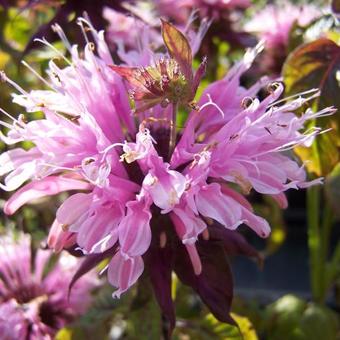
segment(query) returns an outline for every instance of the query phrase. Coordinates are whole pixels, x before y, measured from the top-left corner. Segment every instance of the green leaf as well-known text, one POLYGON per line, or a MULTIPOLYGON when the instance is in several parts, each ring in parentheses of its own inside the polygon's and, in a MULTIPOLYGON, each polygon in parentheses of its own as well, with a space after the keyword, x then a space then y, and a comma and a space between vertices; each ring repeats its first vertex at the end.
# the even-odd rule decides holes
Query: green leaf
POLYGON ((305 311, 302 318, 300 323, 302 332, 304 335, 304 339, 313 340, 320 340, 318 339, 327 340, 334 340, 337 338, 337 334, 339 327, 339 323, 336 316, 334 312, 329 309, 325 307, 314 304, 310 304, 305 311))
POLYGON ((275 302, 267 307, 266 309, 265 328, 267 332, 268 338, 273 340, 290 339, 297 339, 294 334, 298 333, 299 323, 305 309, 306 305, 305 301, 293 295, 286 295, 279 299, 275 302))
MULTIPOLYGON (((311 103, 315 110, 320 110, 326 107, 333 106, 340 110, 340 47, 330 39, 322 38, 313 42, 303 45, 292 52, 286 62, 283 68, 283 74, 286 87, 286 95, 296 94, 312 88, 319 88, 320 92, 320 96, 311 103)), ((330 128, 333 130, 323 135, 319 136, 314 143, 313 148, 308 150, 300 148, 296 151, 303 160, 312 160, 306 167, 311 171, 315 172, 318 176, 325 175, 330 172, 339 160, 338 148, 340 145, 340 140, 338 132, 340 125, 340 112, 338 111, 331 116, 319 119, 316 125, 325 129, 330 128)))
POLYGON ((314 141, 312 147, 306 147, 300 146, 295 148, 295 152, 303 161, 307 161, 306 166, 309 172, 313 172, 318 176, 326 175, 332 171, 334 167, 340 160, 338 149, 339 141, 339 136, 336 130, 328 132, 324 134, 319 135, 314 141))
POLYGON ((318 17, 314 20, 305 26, 300 26, 296 20, 291 29, 289 35, 288 48, 289 53, 302 44, 311 42, 316 40, 322 37, 328 36, 330 31, 334 29, 335 30, 338 24, 336 19, 333 14, 329 14, 318 17))
POLYGON ((212 314, 208 314, 205 318, 203 322, 203 326, 210 329, 211 333, 215 335, 214 338, 230 340, 257 340, 258 338, 255 330, 248 318, 232 313, 232 316, 237 323, 238 327, 223 323, 219 322, 212 314))
POLYGON ((316 100, 318 109, 333 105, 340 109, 339 83, 340 61, 340 47, 335 43, 328 39, 322 38, 310 43, 303 45, 295 50, 289 57, 284 66, 283 72, 286 88, 288 94, 301 92, 311 88, 319 88, 322 94, 316 100))
POLYGON ((190 45, 186 37, 173 25, 166 21, 162 20, 162 36, 165 44, 171 57, 176 60, 179 66, 189 83, 193 82, 192 81, 192 53, 190 45))

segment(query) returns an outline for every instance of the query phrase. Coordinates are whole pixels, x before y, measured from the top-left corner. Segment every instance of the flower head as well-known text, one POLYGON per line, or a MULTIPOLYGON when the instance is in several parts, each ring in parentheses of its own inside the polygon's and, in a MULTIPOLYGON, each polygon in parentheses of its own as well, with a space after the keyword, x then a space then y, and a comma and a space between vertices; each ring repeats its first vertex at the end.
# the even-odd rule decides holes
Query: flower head
MULTIPOLYGON (((171 294, 171 270, 185 283, 192 286, 219 320, 230 322, 229 312, 232 294, 232 283, 226 254, 258 255, 236 230, 240 224, 246 224, 261 237, 267 237, 271 231, 268 222, 254 213, 250 204, 244 196, 251 190, 272 196, 284 208, 287 204, 284 192, 291 188, 301 188, 321 182, 307 182, 304 167, 283 153, 296 145, 307 144, 321 131, 317 128, 302 133, 306 120, 333 113, 331 108, 315 113, 309 110, 300 116, 294 115, 294 110, 304 104, 309 98, 298 97, 290 101, 278 101, 284 87, 279 83, 271 84, 265 77, 249 88, 240 86, 240 77, 251 65, 261 46, 247 52, 242 60, 234 66, 224 78, 210 84, 199 101, 197 110, 191 110, 183 130, 176 126, 176 104, 186 104, 193 99, 202 70, 197 78, 192 73, 192 54, 184 35, 169 23, 163 23, 163 37, 169 53, 162 56, 168 61, 153 67, 136 70, 125 64, 114 66, 102 34, 96 32, 86 20, 80 19, 81 24, 86 25, 95 42, 88 43, 82 56, 68 43, 71 60, 66 59, 67 67, 59 68, 52 60, 49 65, 49 90, 26 92, 4 76, 2 76, 22 93, 14 97, 14 101, 26 108, 27 112, 42 111, 45 118, 33 121, 12 118, 12 124, 2 122, 10 131, 0 137, 10 145, 28 139, 36 145, 27 151, 17 147, 2 154, 0 160, 0 173, 5 176, 3 189, 12 191, 29 181, 8 200, 4 209, 7 214, 12 214, 24 204, 34 199, 71 190, 79 191, 68 197, 59 208, 48 239, 48 245, 58 251, 65 247, 79 246, 86 256, 84 263, 95 264, 104 258, 110 258, 107 268, 109 282, 116 288, 114 295, 118 297, 136 282, 146 267, 160 305, 172 328, 175 320, 171 294), (138 115, 131 115, 126 80, 136 88, 137 98, 148 102, 146 106, 138 108, 138 115), (268 95, 261 101, 255 96, 263 86, 268 86, 268 95), (163 103, 166 98, 172 101, 172 111, 163 103), (176 98, 173 92, 177 85, 181 91, 176 98), (166 87, 162 76, 168 77, 166 87)), ((144 55, 136 50, 134 64, 144 55)))
POLYGON ((131 67, 111 65, 112 69, 127 80, 133 87, 130 93, 130 97, 136 102, 142 102, 142 105, 135 110, 135 112, 142 112, 158 104, 164 108, 171 104, 181 104, 195 106, 193 100, 201 78, 205 72, 206 62, 206 57, 203 61, 195 75, 193 75, 192 66, 192 53, 190 45, 185 36, 174 26, 167 22, 162 21, 162 34, 164 42, 169 52, 170 58, 160 58, 154 66, 139 67, 131 67))
POLYGON ((15 241, 13 235, 1 236, 0 241, 0 285, 1 289, 0 302, 0 332, 3 339, 51 339, 58 330, 78 316, 85 312, 91 300, 90 295, 91 290, 97 285, 97 281, 93 273, 77 282, 75 288, 68 298, 68 286, 78 263, 77 259, 66 253, 60 255, 58 262, 46 273, 52 253, 50 250, 38 250, 34 257, 31 252, 31 244, 29 235, 20 234, 15 241))
POLYGON ((294 24, 298 24, 300 26, 305 26, 321 15, 320 9, 312 5, 306 5, 300 6, 285 2, 284 4, 276 5, 268 5, 254 16, 245 26, 246 31, 256 34, 259 38, 264 40, 266 44, 265 64, 264 69, 274 71, 275 73, 279 73, 282 65, 288 53, 289 34, 294 24))
POLYGON ((208 16, 216 19, 223 15, 222 13, 229 12, 236 9, 244 9, 250 6, 250 0, 231 0, 227 1, 223 0, 186 0, 182 1, 170 0, 155 0, 155 5, 161 15, 164 15, 179 22, 184 22, 188 19, 190 15, 190 11, 195 10, 199 10, 201 16, 206 17, 208 16))

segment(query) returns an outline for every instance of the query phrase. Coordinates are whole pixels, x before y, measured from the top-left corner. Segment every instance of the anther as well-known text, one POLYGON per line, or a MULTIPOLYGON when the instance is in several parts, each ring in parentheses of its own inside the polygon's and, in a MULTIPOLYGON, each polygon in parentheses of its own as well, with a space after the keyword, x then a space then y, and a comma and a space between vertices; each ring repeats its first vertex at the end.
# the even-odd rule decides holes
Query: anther
POLYGON ((281 83, 277 82, 272 82, 274 83, 268 84, 267 89, 269 93, 274 93, 277 89, 281 87, 281 83))
POLYGON ((131 89, 129 89, 128 94, 130 99, 133 100, 134 100, 135 95, 135 91, 131 89))
POLYGON ((165 108, 169 105, 170 101, 168 98, 164 98, 161 102, 160 104, 162 108, 165 108))
POLYGON ((62 224, 61 227, 64 232, 68 231, 69 227, 69 225, 67 224, 62 224))
POLYGON ((2 82, 6 82, 7 81, 7 77, 5 72, 2 70, 0 72, 0 81, 2 82))
POLYGON ((241 106, 244 110, 245 109, 249 108, 252 104, 253 102, 253 98, 249 97, 245 97, 242 99, 241 106))

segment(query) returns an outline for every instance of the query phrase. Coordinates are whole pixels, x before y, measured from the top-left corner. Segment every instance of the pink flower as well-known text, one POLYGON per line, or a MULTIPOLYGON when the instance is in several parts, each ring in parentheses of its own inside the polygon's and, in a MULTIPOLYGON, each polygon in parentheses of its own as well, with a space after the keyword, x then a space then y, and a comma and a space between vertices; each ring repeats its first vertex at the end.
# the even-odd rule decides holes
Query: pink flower
POLYGON ((142 20, 131 15, 127 15, 122 13, 108 7, 103 10, 103 16, 109 24, 106 31, 107 41, 114 46, 118 47, 118 51, 124 50, 125 48, 134 49, 138 43, 142 43, 144 45, 146 42, 145 38, 147 37, 147 40, 156 47, 161 46, 162 42, 161 37, 156 29, 152 28, 142 20))
POLYGON ((61 328, 78 316, 85 312, 89 305, 91 300, 90 292, 98 283, 93 273, 77 282, 69 298, 68 295, 68 286, 78 263, 77 259, 66 253, 60 255, 57 263, 46 273, 52 253, 48 250, 38 250, 32 260, 30 236, 19 233, 18 239, 14 240, 14 235, 1 236, 0 241, 0 318, 0 332, 2 339, 10 340, 19 339, 53 339, 53 335, 61 328))
MULTIPOLYGON (((247 52, 242 60, 232 68, 226 77, 209 85, 197 105, 191 102, 204 72, 205 61, 195 74, 192 69, 192 50, 184 35, 169 23, 163 23, 163 38, 169 54, 160 56, 172 70, 153 65, 145 65, 145 55, 136 51, 135 56, 141 56, 143 68, 131 67, 130 57, 125 64, 108 67, 113 64, 102 32, 98 33, 83 19, 78 19, 84 31, 90 31, 96 44, 88 43, 82 56, 69 43, 60 28, 57 30, 70 52, 71 60, 65 59, 69 66, 61 69, 51 60, 48 72, 50 80, 43 80, 50 90, 26 92, 3 75, 2 78, 12 84, 22 94, 14 96, 14 101, 26 108, 28 112, 43 111, 44 119, 27 122, 22 116, 11 123, 2 122, 10 131, 1 138, 10 145, 27 139, 35 144, 28 152, 16 147, 0 156, 0 173, 5 176, 2 188, 9 191, 17 189, 26 182, 6 203, 5 212, 11 214, 31 200, 71 190, 80 191, 67 198, 59 208, 48 239, 48 245, 58 251, 65 247, 79 246, 85 255, 84 268, 92 267, 104 258, 111 258, 107 267, 109 281, 116 289, 113 295, 118 297, 135 283, 146 267, 162 310, 170 322, 170 331, 174 324, 174 310, 171 297, 171 270, 175 271, 181 280, 194 288, 219 320, 230 322, 229 313, 232 293, 230 270, 226 255, 238 253, 253 256, 257 254, 235 230, 243 222, 264 238, 271 232, 268 223, 254 213, 251 206, 244 196, 251 190, 273 196, 283 207, 286 203, 284 192, 291 188, 297 189, 321 182, 308 182, 303 167, 283 153, 297 145, 308 145, 321 130, 316 128, 302 133, 305 121, 334 112, 330 108, 314 114, 310 109, 298 117, 293 112, 310 98, 298 97, 290 101, 278 101, 283 89, 280 83, 271 84, 265 77, 248 89, 240 86, 240 77, 251 65, 261 46, 247 52), (182 131, 176 128, 177 106, 194 107, 182 131), (147 105, 138 109, 138 113, 133 114, 129 104, 128 89, 138 94, 133 98, 135 102, 147 100, 147 105), (257 91, 267 84, 270 93, 261 101, 256 98, 257 91)), ((74 278, 81 276, 85 270, 80 270, 74 278)))
POLYGON ((288 53, 287 49, 289 40, 289 35, 292 28, 295 23, 300 26, 306 26, 321 15, 321 9, 312 5, 303 5, 299 6, 286 2, 279 5, 267 5, 262 10, 255 14, 251 20, 245 25, 245 30, 251 33, 255 33, 258 37, 260 39, 264 40, 266 44, 266 50, 263 70, 267 72, 271 70, 275 73, 279 73, 283 62, 288 53))
POLYGON ((244 9, 250 6, 251 2, 247 0, 185 0, 181 1, 171 0, 156 0, 155 3, 157 9, 162 16, 166 16, 177 21, 177 22, 182 23, 188 20, 191 11, 195 10, 199 10, 201 16, 204 17, 209 16, 215 18, 219 18, 222 12, 235 10, 236 9, 244 9))

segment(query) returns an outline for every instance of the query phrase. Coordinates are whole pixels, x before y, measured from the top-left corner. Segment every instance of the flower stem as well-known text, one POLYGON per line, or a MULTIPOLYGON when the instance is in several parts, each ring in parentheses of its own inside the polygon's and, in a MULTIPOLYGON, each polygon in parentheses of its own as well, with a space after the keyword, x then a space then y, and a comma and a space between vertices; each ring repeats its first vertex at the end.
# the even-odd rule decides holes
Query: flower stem
POLYGON ((172 115, 170 127, 170 131, 169 148, 169 152, 168 157, 170 161, 171 156, 176 144, 176 137, 177 113, 178 105, 177 103, 173 103, 172 106, 172 115))

